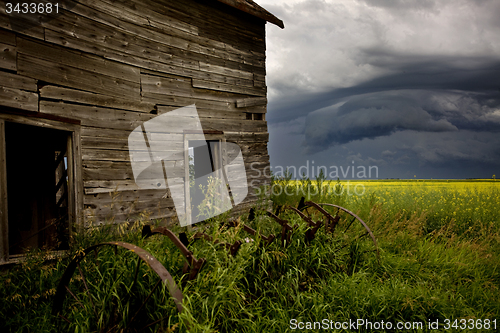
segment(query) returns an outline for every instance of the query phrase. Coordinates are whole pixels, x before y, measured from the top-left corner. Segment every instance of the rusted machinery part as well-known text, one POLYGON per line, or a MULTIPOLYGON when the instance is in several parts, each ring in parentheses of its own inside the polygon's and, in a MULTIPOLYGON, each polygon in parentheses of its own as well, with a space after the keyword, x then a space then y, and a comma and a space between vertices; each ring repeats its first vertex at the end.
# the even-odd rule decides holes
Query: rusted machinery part
MULTIPOLYGON (((361 223, 366 230, 367 232, 370 236, 375 246, 376 253, 377 259, 380 263, 380 258, 377 241, 374 235, 370 229, 364 221, 358 216, 356 214, 345 208, 340 206, 328 203, 318 203, 316 205, 331 206, 343 211, 352 216, 361 223)), ((309 205, 312 206, 318 208, 314 205, 310 205, 311 204, 316 204, 310 201, 305 203, 309 205)))
POLYGON ((298 214, 303 220, 307 222, 310 228, 306 231, 305 238, 306 236, 306 241, 308 242, 312 241, 315 237, 316 233, 323 224, 323 221, 314 222, 311 218, 305 215, 300 209, 294 207, 288 206, 286 208, 292 210, 298 214))
POLYGON ((68 285, 76 269, 85 256, 101 247, 110 246, 121 247, 134 253, 143 261, 159 276, 161 280, 167 287, 170 293, 173 298, 179 313, 184 309, 182 303, 183 299, 183 295, 170 274, 162 264, 147 251, 135 245, 123 242, 106 242, 91 246, 80 252, 75 256, 66 269, 58 285, 54 299, 53 308, 53 314, 58 315, 62 309, 67 290, 69 291, 68 285))
POLYGON ((183 273, 187 273, 189 269, 189 274, 188 279, 191 280, 195 279, 197 275, 205 263, 206 261, 204 258, 196 259, 191 251, 190 252, 187 248, 175 234, 165 227, 158 227, 153 229, 148 236, 151 236, 155 234, 161 234, 167 236, 181 252, 187 261, 183 268, 183 273))
POLYGON ((333 216, 318 204, 312 201, 308 201, 303 204, 305 205, 313 207, 321 213, 326 217, 325 225, 325 229, 329 232, 333 232, 341 217, 337 214, 335 217, 333 216))
POLYGON ((303 220, 307 222, 310 227, 315 227, 319 225, 320 227, 323 222, 322 221, 314 222, 311 218, 307 216, 300 210, 294 207, 288 206, 287 205, 286 209, 290 209, 297 213, 303 220))
POLYGON ((237 227, 241 225, 242 225, 244 231, 245 231, 253 236, 259 235, 261 239, 263 239, 265 243, 266 247, 267 246, 271 243, 272 243, 275 238, 275 234, 271 234, 267 237, 262 234, 257 232, 257 231, 250 227, 235 220, 230 220, 224 224, 230 227, 237 227))
POLYGON ((204 239, 214 243, 215 244, 217 244, 225 246, 226 248, 234 258, 236 255, 242 243, 241 241, 237 241, 233 244, 218 241, 218 240, 213 241, 213 239, 210 235, 203 233, 199 232, 192 236, 196 239, 204 239))
POLYGON ((303 197, 301 197, 301 201, 300 199, 298 206, 297 205, 297 209, 301 211, 305 209, 306 208, 308 207, 305 204, 305 198, 303 197))
POLYGON ((275 240, 275 235, 273 234, 271 234, 268 236, 267 237, 248 226, 244 224, 243 223, 243 228, 246 232, 252 234, 250 235, 255 236, 258 234, 260 238, 264 240, 266 246, 273 242, 274 238, 275 240))
POLYGON ((276 215, 269 211, 267 211, 267 215, 272 218, 278 223, 282 226, 281 236, 282 240, 282 245, 285 246, 285 244, 290 244, 291 234, 295 229, 297 229, 298 225, 290 226, 290 225, 287 220, 284 220, 280 218, 276 215))

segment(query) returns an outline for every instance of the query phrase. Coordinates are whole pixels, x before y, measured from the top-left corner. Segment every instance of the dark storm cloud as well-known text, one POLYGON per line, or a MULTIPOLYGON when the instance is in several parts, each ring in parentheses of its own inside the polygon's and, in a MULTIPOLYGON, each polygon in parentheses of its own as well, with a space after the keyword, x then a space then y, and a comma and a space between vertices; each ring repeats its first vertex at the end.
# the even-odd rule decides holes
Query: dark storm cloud
POLYGON ((412 177, 416 173, 430 178, 434 174, 442 177, 491 176, 491 172, 500 166, 500 22, 500 0, 457 0, 452 2, 441 0, 293 0, 287 1, 273 0, 270 9, 277 15, 285 18, 286 30, 268 29, 268 74, 269 102, 267 118, 271 132, 270 151, 272 164, 298 163, 307 159, 348 163, 376 164, 386 168, 385 177, 412 177), (293 158, 276 152, 294 151, 293 158), (279 128, 279 135, 272 135, 273 128, 279 128), (297 148, 297 142, 301 142, 301 152, 297 148))
POLYGON ((500 59, 495 59, 488 57, 475 57, 471 58, 457 57, 424 57, 408 56, 408 60, 402 55, 382 55, 377 51, 378 55, 372 54, 366 57, 371 57, 374 64, 394 74, 381 76, 348 88, 333 89, 329 92, 305 94, 273 101, 270 106, 274 112, 267 117, 270 122, 277 122, 286 121, 306 115, 313 111, 332 105, 352 96, 369 93, 399 90, 420 89, 439 91, 461 91, 465 96, 470 92, 481 94, 475 96, 478 103, 492 107, 500 106, 500 59))
POLYGON ((268 116, 269 122, 280 122, 293 120, 294 118, 306 116, 304 145, 307 153, 319 152, 331 146, 365 138, 373 138, 405 130, 436 132, 455 131, 462 129, 481 131, 500 131, 500 118, 496 111, 500 105, 500 61, 486 57, 412 57, 396 56, 374 51, 370 56, 374 64, 394 73, 370 80, 348 88, 335 89, 329 92, 304 96, 274 104, 274 110, 282 110, 268 116))
POLYGON ((408 93, 397 91, 363 95, 351 98, 344 104, 338 107, 330 107, 313 112, 306 118, 305 135, 305 143, 308 153, 324 150, 331 145, 344 143, 365 138, 372 138, 389 135, 397 131, 407 130, 437 132, 455 131, 459 129, 443 118, 435 119, 421 107, 420 103, 408 93))

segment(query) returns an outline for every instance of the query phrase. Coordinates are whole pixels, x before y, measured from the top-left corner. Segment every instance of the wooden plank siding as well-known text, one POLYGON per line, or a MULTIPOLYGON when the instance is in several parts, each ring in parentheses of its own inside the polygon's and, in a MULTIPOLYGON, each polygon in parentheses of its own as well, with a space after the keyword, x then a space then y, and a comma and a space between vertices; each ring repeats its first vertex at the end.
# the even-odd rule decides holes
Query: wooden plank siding
MULTIPOLYGON (((175 215, 171 192, 185 193, 181 185, 175 185, 166 190, 141 189, 135 182, 129 155, 128 137, 135 128, 160 115, 185 106, 195 104, 204 130, 223 131, 225 140, 237 143, 242 150, 246 171, 252 186, 260 186, 270 182, 263 170, 269 167, 267 122, 247 114, 266 114, 265 21, 215 0, 198 1, 194 0, 162 1, 144 0, 75 0, 76 4, 69 10, 60 8, 61 14, 54 19, 42 22, 30 29, 19 31, 13 28, 4 9, 0 11, 0 108, 10 108, 36 112, 54 119, 73 119, 79 122, 78 131, 72 139, 78 141, 74 171, 78 182, 75 197, 80 198, 75 207, 83 207, 83 211, 77 212, 87 223, 124 222, 140 217, 172 219, 175 215)), ((169 149, 183 149, 183 134, 172 134, 180 137, 158 137, 157 140, 169 140, 169 149)), ((176 156, 164 162, 166 169, 185 164, 184 157, 176 156)), ((238 210, 248 207, 257 200, 253 189, 249 189, 249 195, 238 210)))

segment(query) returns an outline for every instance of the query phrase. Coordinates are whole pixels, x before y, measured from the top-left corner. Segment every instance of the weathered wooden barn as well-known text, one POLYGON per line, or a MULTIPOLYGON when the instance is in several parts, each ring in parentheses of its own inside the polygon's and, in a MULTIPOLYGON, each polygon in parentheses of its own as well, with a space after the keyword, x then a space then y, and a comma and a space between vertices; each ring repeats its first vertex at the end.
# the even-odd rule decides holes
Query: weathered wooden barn
MULTIPOLYGON (((268 132, 265 118, 266 112, 265 23, 270 22, 283 28, 283 22, 250 0, 78 0, 61 2, 57 13, 9 13, 5 6, 0 11, 0 262, 8 262, 20 257, 26 247, 64 248, 70 228, 97 223, 119 223, 139 219, 168 219, 176 216, 170 189, 142 189, 135 182, 129 154, 128 137, 133 130, 147 121, 167 112, 195 103, 207 140, 233 142, 240 145, 249 182, 254 189, 269 182, 268 132)), ((242 211, 257 200, 252 190, 238 208, 242 211)), ((188 156, 178 160, 164 163, 180 163, 189 170, 188 156)))

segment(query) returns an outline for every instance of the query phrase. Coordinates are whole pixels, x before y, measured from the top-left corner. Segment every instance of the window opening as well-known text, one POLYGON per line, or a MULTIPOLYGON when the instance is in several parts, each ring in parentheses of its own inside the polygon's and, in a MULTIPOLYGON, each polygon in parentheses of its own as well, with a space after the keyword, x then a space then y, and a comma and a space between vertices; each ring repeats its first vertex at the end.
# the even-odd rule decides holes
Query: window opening
MULTIPOLYGON (((209 186, 215 185, 215 193, 223 193, 217 189, 221 186, 227 186, 223 176, 222 165, 221 140, 190 140, 188 150, 190 187, 191 215, 193 221, 202 213, 199 209, 200 204, 204 203, 206 191, 209 191, 209 186), (206 176, 212 173, 215 173, 213 179, 215 183, 209 184, 210 180, 206 176)), ((218 200, 218 197, 210 197, 214 200, 218 200)))

